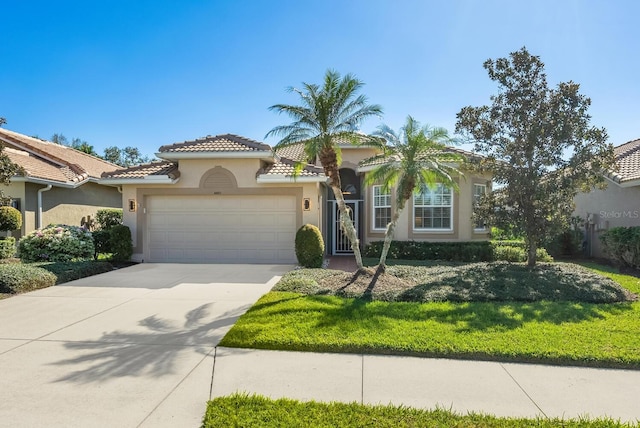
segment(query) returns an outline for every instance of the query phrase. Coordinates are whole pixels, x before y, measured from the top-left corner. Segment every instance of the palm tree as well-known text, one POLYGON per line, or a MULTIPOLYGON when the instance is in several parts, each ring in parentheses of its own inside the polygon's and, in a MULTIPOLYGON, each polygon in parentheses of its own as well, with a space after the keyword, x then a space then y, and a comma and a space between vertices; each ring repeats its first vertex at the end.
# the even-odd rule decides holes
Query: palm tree
POLYGON ((382 153, 362 162, 363 165, 377 165, 367 175, 365 182, 370 185, 375 183, 382 184, 384 190, 388 192, 393 187, 397 185, 396 192, 396 206, 395 211, 386 229, 384 243, 379 262, 378 271, 383 272, 386 266, 386 259, 398 219, 407 202, 413 195, 415 191, 425 187, 432 187, 439 183, 446 187, 450 187, 457 191, 458 187, 454 177, 463 175, 458 166, 464 162, 464 157, 448 149, 447 145, 454 141, 448 134, 447 129, 436 127, 423 126, 409 115, 405 124, 398 134, 386 125, 381 125, 373 135, 380 137, 384 142, 378 141, 378 146, 382 153))
POLYGON ((302 89, 289 88, 288 91, 297 93, 300 98, 300 105, 292 105, 278 104, 271 106, 269 110, 288 114, 294 121, 288 125, 277 126, 267 133, 266 137, 273 135, 282 137, 275 149, 303 143, 307 159, 319 160, 328 179, 328 184, 333 191, 339 208, 341 226, 349 240, 359 269, 363 268, 357 233, 352 221, 350 212, 347 208, 341 188, 339 169, 341 162, 341 152, 338 142, 347 140, 355 144, 369 143, 372 139, 356 132, 357 127, 363 120, 373 116, 381 116, 382 106, 368 104, 366 96, 356 94, 364 84, 352 75, 348 74, 341 78, 340 74, 332 70, 327 70, 322 87, 315 84, 302 83, 302 89))

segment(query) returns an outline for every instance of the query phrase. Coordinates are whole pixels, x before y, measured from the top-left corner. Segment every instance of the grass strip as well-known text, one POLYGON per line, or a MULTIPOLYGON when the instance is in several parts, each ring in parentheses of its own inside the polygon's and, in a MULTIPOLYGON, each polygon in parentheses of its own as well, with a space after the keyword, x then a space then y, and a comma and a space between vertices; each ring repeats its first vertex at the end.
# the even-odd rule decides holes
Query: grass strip
POLYGON ((272 400, 261 396, 251 396, 244 394, 235 394, 217 398, 208 403, 202 426, 203 428, 246 427, 353 427, 401 428, 408 427, 472 427, 483 428, 506 427, 530 427, 549 428, 553 427, 574 428, 604 428, 637 427, 637 424, 627 424, 610 419, 559 419, 505 418, 476 413, 460 414, 443 409, 423 410, 400 406, 386 405, 371 406, 354 403, 337 403, 301 402, 289 399, 272 400))

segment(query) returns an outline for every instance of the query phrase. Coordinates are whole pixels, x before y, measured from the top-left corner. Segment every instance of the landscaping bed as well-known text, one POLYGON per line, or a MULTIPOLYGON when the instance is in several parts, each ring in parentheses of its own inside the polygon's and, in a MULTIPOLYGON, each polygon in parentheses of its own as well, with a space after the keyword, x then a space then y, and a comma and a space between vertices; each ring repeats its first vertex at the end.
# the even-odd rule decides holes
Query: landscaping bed
POLYGON ((458 301, 523 301, 530 302, 543 300, 606 303, 633 301, 638 297, 614 281, 579 265, 568 263, 539 263, 533 270, 522 264, 502 262, 421 266, 399 265, 388 266, 385 273, 379 275, 372 269, 354 273, 323 269, 300 269, 287 273, 272 290, 277 291, 286 291, 309 295, 333 295, 350 298, 364 298, 373 300, 415 302, 458 301))
POLYGON ((372 406, 355 403, 336 403, 303 402, 289 399, 274 400, 260 396, 249 396, 245 394, 235 394, 219 398, 209 401, 202 425, 203 428, 216 427, 328 427, 391 427, 395 428, 410 427, 480 427, 486 428, 501 427, 578 428, 596 428, 637 427, 637 424, 627 424, 609 419, 589 419, 582 417, 578 419, 509 418, 473 413, 463 415, 445 409, 423 410, 403 406, 383 405, 372 406))
MULTIPOLYGON (((601 294, 601 286, 591 286, 581 301, 562 299, 539 299, 535 301, 500 300, 411 302, 372 300, 376 288, 368 296, 361 290, 353 293, 367 298, 343 297, 325 294, 344 292, 331 290, 324 280, 341 274, 327 270, 308 271, 300 270, 284 276, 277 289, 296 287, 298 292, 273 291, 262 297, 234 326, 222 340, 221 345, 230 347, 323 352, 344 352, 425 356, 604 367, 640 368, 640 302, 591 303, 593 292, 601 294), (319 285, 299 280, 312 277, 319 285)), ((606 277, 627 290, 625 294, 640 293, 640 281, 637 277, 615 273, 609 268, 593 265, 587 273, 596 275, 597 284, 606 277)), ((565 266, 565 272, 580 272, 579 279, 563 279, 560 284, 571 289, 586 278, 580 266, 565 266)), ((524 277, 514 281, 514 287, 527 285, 524 277)), ((576 296, 575 292, 560 289, 560 296, 576 296)), ((532 275, 539 284, 550 275, 532 275)), ((395 283, 388 287, 394 291, 395 283)), ((385 298, 394 293, 384 293, 385 298)))

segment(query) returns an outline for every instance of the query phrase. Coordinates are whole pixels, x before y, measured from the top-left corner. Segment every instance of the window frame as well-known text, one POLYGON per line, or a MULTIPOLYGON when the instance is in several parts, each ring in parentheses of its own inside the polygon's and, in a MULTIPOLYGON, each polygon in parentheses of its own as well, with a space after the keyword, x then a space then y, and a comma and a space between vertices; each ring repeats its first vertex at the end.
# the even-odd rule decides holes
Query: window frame
POLYGON ((371 220, 372 230, 377 231, 385 231, 387 227, 393 216, 392 211, 392 196, 391 189, 389 189, 388 193, 382 193, 385 187, 381 185, 372 185, 372 201, 371 205, 372 209, 372 216, 371 220), (385 209, 389 208, 389 221, 382 227, 376 227, 376 209, 385 209), (388 197, 388 205, 376 205, 377 199, 383 197, 388 197), (380 194, 376 195, 376 190, 379 188, 380 194))
POLYGON ((416 204, 416 195, 422 195, 425 190, 430 191, 433 200, 433 196, 438 195, 429 187, 425 187, 418 190, 420 191, 414 191, 412 202, 412 218, 411 223, 413 231, 419 233, 442 232, 454 232, 454 221, 455 217, 454 212, 454 193, 453 188, 445 186, 441 183, 436 183, 436 190, 441 189, 446 189, 449 191, 450 205, 440 204, 437 205, 433 204, 428 205, 420 204, 416 204), (449 208, 449 222, 450 226, 448 228, 422 227, 416 227, 416 208, 449 208))

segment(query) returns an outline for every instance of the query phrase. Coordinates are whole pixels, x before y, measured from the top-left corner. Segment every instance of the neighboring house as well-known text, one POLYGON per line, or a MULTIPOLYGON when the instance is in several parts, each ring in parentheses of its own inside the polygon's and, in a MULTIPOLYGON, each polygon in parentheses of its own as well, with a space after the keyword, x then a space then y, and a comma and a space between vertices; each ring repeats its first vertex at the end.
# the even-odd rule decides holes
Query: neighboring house
MULTIPOLYGON (((337 208, 321 166, 308 162, 296 179, 293 175, 296 161, 306 161, 302 144, 285 148, 274 153, 269 145, 239 136, 228 134, 208 137, 161 147, 156 155, 161 161, 104 174, 101 184, 122 186, 124 221, 132 230, 135 260, 153 262, 230 262, 295 263, 294 240, 297 229, 306 223, 314 224, 322 230, 328 254, 344 254, 352 252, 338 225, 337 208)), ((407 206, 397 228, 396 239, 462 241, 489 238, 488 229, 474 227, 471 220, 474 196, 489 189, 490 177, 461 177, 459 194, 439 187, 416 197, 407 206)), ((372 147, 350 145, 341 143, 343 161, 340 170, 343 190, 348 204, 353 210, 359 236, 363 244, 382 239, 393 205, 393 194, 385 194, 380 186, 365 187, 362 180, 371 166, 358 165, 376 153, 372 147)))
POLYGON ((575 214, 585 220, 585 236, 587 256, 604 257, 599 237, 601 233, 613 227, 624 226, 640 226, 640 138, 619 146, 614 149, 617 171, 606 173, 607 188, 603 190, 594 190, 588 193, 579 193, 574 200, 575 204, 575 214))
POLYGON ((23 218, 22 230, 13 232, 13 236, 19 237, 36 229, 53 223, 57 224, 84 225, 90 219, 94 219, 98 208, 122 208, 122 198, 117 188, 97 183, 103 173, 117 170, 118 166, 74 149, 0 128, 0 141, 4 146, 4 151, 13 162, 23 168, 24 173, 12 178, 10 185, 1 187, 5 195, 12 198, 12 205, 21 211, 23 218))

